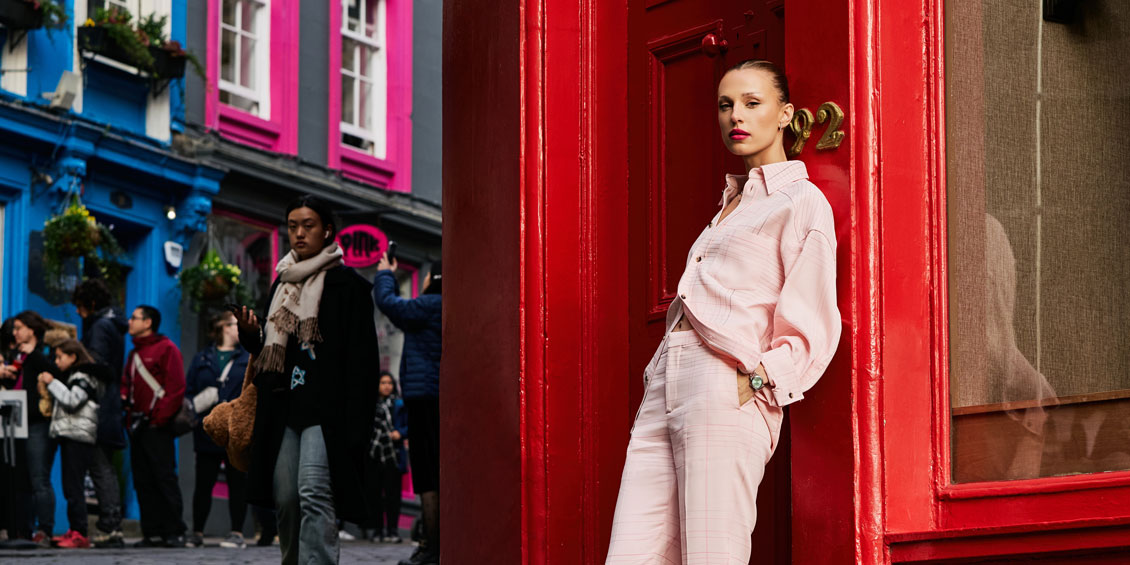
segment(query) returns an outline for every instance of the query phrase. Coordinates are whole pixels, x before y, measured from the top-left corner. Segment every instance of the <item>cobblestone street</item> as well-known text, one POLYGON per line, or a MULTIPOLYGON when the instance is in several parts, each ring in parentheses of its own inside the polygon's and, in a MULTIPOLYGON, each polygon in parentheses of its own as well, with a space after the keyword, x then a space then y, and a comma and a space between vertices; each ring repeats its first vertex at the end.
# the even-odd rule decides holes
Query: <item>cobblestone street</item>
MULTIPOLYGON (((205 548, 165 549, 137 549, 131 548, 116 550, 99 549, 79 550, 0 550, 0 563, 11 563, 43 565, 65 564, 100 565, 156 565, 217 564, 262 564, 279 563, 281 554, 278 545, 267 547, 250 546, 243 550, 219 548, 219 539, 207 539, 205 548)), ((345 564, 361 563, 372 564, 394 564, 410 555, 415 546, 409 542, 397 545, 384 545, 358 541, 342 542, 340 563, 345 564)))

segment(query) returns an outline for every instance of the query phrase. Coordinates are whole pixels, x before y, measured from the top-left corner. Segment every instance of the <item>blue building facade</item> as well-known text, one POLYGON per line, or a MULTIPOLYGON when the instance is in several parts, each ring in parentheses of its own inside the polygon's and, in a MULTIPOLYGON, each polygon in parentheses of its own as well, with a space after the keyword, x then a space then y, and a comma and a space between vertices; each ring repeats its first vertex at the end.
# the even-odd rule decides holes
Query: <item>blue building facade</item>
MULTIPOLYGON (((79 30, 99 8, 128 7, 131 11, 168 17, 164 31, 172 39, 185 43, 187 1, 181 0, 56 0, 70 16, 63 30, 0 28, 0 217, 3 239, 0 249, 0 314, 4 319, 29 308, 50 319, 82 326, 67 292, 78 280, 72 275, 53 287, 46 283, 42 263, 42 230, 46 220, 62 211, 75 193, 98 221, 108 226, 124 250, 124 283, 119 300, 127 310, 139 304, 152 304, 167 314, 161 331, 179 342, 177 270, 166 258, 166 241, 187 247, 193 236, 204 228, 224 172, 174 150, 174 135, 184 129, 184 80, 157 81, 130 65, 112 57, 79 50, 79 30), (63 103, 51 108, 51 93, 63 103)), ((127 517, 137 516, 130 480, 126 480, 127 517)), ((65 504, 57 504, 56 530, 66 530, 65 504)), ((59 461, 53 470, 58 487, 59 461)))

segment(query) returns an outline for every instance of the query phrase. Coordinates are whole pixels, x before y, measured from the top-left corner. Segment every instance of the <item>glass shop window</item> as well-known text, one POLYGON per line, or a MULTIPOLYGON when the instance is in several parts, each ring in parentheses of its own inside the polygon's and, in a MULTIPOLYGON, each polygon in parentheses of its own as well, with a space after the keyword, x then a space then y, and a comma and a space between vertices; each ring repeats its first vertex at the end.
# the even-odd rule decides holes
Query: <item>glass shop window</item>
POLYGON ((340 126, 343 144, 380 158, 385 158, 387 63, 385 21, 385 2, 381 0, 342 0, 342 15, 341 112, 340 126))
POLYGON ((1122 62, 1130 51, 1130 2, 950 0, 946 4, 946 144, 952 476, 954 483, 1021 479, 1130 469, 1130 250, 1125 234, 1130 216, 1130 138, 1119 133, 1130 114, 1130 90, 1126 89, 1122 62))
POLYGON ((219 98, 220 102, 266 119, 270 117, 269 101, 270 29, 270 10, 266 0, 222 0, 221 27, 219 98))
POLYGON ((252 305, 259 306, 266 303, 273 279, 275 265, 279 256, 276 238, 276 230, 273 226, 252 221, 227 212, 217 210, 209 220, 210 237, 223 259, 239 267, 243 274, 244 282, 251 294, 252 305))

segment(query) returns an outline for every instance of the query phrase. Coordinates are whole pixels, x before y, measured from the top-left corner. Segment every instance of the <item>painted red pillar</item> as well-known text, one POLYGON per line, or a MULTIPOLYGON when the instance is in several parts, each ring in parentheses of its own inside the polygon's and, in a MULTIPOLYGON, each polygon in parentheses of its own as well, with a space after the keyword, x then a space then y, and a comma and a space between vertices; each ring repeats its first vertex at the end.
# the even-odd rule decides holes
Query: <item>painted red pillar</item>
POLYGON ((626 443, 629 418, 624 334, 626 310, 626 157, 624 134, 625 6, 591 0, 500 1, 447 0, 444 12, 444 252, 445 274, 444 349, 441 378, 442 444, 441 497, 442 560, 446 563, 595 563, 603 559, 626 443))

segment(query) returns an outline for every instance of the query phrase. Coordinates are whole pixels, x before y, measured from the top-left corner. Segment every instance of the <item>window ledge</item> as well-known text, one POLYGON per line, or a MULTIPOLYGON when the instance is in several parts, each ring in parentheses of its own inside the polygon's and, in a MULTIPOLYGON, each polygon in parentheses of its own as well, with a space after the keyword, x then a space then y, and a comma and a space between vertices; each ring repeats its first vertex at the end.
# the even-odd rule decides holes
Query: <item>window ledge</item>
POLYGON ((278 124, 222 103, 218 103, 219 107, 218 118, 218 129, 220 134, 228 138, 251 146, 270 151, 278 151, 282 128, 278 124))
POLYGON ((360 151, 350 146, 342 144, 340 148, 341 171, 343 175, 351 179, 375 185, 388 190, 399 190, 392 187, 392 181, 395 174, 395 168, 391 163, 360 151))

